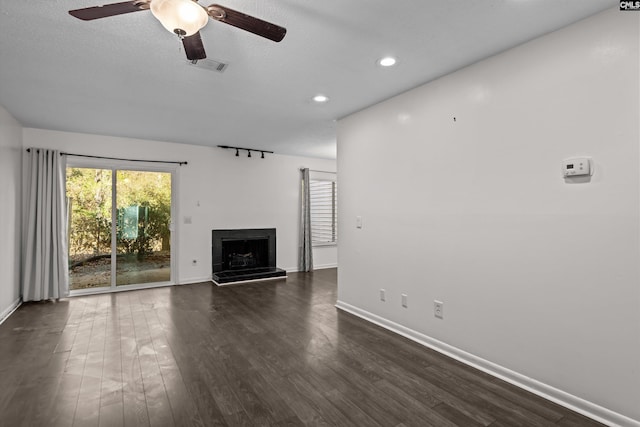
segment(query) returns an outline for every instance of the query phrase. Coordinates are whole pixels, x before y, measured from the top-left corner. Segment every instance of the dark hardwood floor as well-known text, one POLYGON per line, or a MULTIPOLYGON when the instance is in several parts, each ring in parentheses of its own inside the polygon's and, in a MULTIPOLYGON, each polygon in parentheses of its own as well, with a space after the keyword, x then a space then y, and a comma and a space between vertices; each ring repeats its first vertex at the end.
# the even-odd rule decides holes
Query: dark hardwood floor
POLYGON ((26 303, 0 326, 0 426, 173 426, 301 425, 360 426, 596 426, 600 424, 336 309, 336 270, 321 270, 310 274, 292 273, 286 281, 218 287, 208 283, 73 298, 54 303, 26 303))

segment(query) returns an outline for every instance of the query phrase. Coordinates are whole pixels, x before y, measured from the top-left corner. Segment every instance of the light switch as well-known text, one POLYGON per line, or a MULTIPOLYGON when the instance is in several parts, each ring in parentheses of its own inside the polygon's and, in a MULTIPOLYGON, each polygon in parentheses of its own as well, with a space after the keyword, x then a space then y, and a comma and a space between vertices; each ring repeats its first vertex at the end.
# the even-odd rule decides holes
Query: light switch
POLYGON ((358 229, 362 229, 363 227, 363 223, 362 218, 361 216, 357 216, 356 219, 356 226, 358 229))

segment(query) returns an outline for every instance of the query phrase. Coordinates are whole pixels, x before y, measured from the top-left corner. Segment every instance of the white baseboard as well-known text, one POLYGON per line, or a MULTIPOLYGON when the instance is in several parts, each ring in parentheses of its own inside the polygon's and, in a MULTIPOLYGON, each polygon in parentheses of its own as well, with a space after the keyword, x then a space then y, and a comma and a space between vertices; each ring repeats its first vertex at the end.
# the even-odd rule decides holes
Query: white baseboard
POLYGON ((588 417, 610 426, 619 427, 640 427, 640 422, 558 389, 481 358, 423 334, 339 300, 335 306, 341 310, 345 311, 400 335, 452 358, 505 381, 588 417))
POLYGON ((205 282, 210 282, 211 280, 211 276, 204 276, 206 277, 188 278, 184 279, 180 279, 176 284, 177 285, 185 285, 198 283, 205 282))
MULTIPOLYGON (((336 264, 325 264, 321 265, 314 265, 313 270, 320 270, 325 269, 336 268, 339 266, 336 264)), ((289 273, 293 273, 301 271, 296 267, 293 267, 291 268, 285 268, 285 270, 289 273)))
POLYGON ((337 263, 332 263, 334 264, 315 265, 314 266, 314 270, 328 269, 332 268, 336 268, 338 267, 337 263))
POLYGON ((0 313, 0 324, 2 324, 18 307, 22 304, 22 300, 19 298, 13 302, 10 306, 0 313))

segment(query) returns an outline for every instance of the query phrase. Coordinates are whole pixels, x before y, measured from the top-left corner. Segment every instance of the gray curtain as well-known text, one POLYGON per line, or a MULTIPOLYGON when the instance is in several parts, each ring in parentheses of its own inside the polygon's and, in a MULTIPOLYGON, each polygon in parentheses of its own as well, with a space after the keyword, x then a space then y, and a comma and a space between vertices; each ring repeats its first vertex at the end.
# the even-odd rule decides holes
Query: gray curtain
POLYGON ((25 192, 25 215, 22 287, 22 301, 37 301, 62 298, 68 295, 69 282, 68 276, 67 229, 65 179, 65 156, 61 156, 59 151, 32 148, 27 154, 25 192))
POLYGON ((313 265, 312 243, 311 228, 310 201, 309 169, 307 168, 301 170, 301 208, 299 248, 299 263, 298 267, 299 271, 304 272, 313 271, 313 265))

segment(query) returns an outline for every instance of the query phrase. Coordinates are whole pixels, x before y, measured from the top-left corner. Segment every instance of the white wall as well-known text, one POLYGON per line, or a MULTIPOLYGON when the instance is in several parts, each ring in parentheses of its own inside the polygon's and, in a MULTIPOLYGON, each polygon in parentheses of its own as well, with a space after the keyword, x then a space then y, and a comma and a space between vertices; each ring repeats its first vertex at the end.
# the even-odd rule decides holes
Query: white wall
MULTIPOLYGON (((307 167, 335 172, 336 162, 331 160, 267 154, 264 160, 254 153, 252 158, 246 158, 246 152, 235 158, 235 151, 191 145, 63 132, 26 128, 24 132, 24 147, 54 148, 73 153, 137 159, 154 160, 187 161, 188 165, 178 168, 177 206, 178 210, 178 283, 187 283, 211 279, 211 230, 231 228, 277 228, 277 265, 289 271, 297 270, 299 189, 299 167, 307 167), (184 217, 191 217, 192 224, 184 224, 184 217), (195 258, 197 265, 191 265, 195 258)), ((337 252, 334 247, 333 254, 322 253, 326 262, 336 266, 337 252)))
POLYGON ((337 246, 321 246, 317 247, 313 247, 313 264, 314 270, 337 267, 337 246))
POLYGON ((476 365, 608 422, 640 426, 640 267, 639 62, 639 15, 611 10, 454 73, 341 120, 338 127, 338 168, 340 179, 339 306, 476 365), (590 183, 566 183, 560 175, 561 159, 580 155, 593 156, 596 171, 590 183), (444 320, 433 317, 433 300, 444 301, 444 320), (408 308, 401 308, 400 293, 408 294, 408 308), (363 216, 364 228, 356 230, 355 217, 363 216), (387 289, 387 302, 379 301, 380 288, 387 289))
POLYGON ((11 115, 7 110, 0 106, 0 322, 19 304, 20 296, 20 275, 21 241, 20 237, 21 223, 21 197, 22 177, 21 161, 22 151, 22 127, 11 115))

